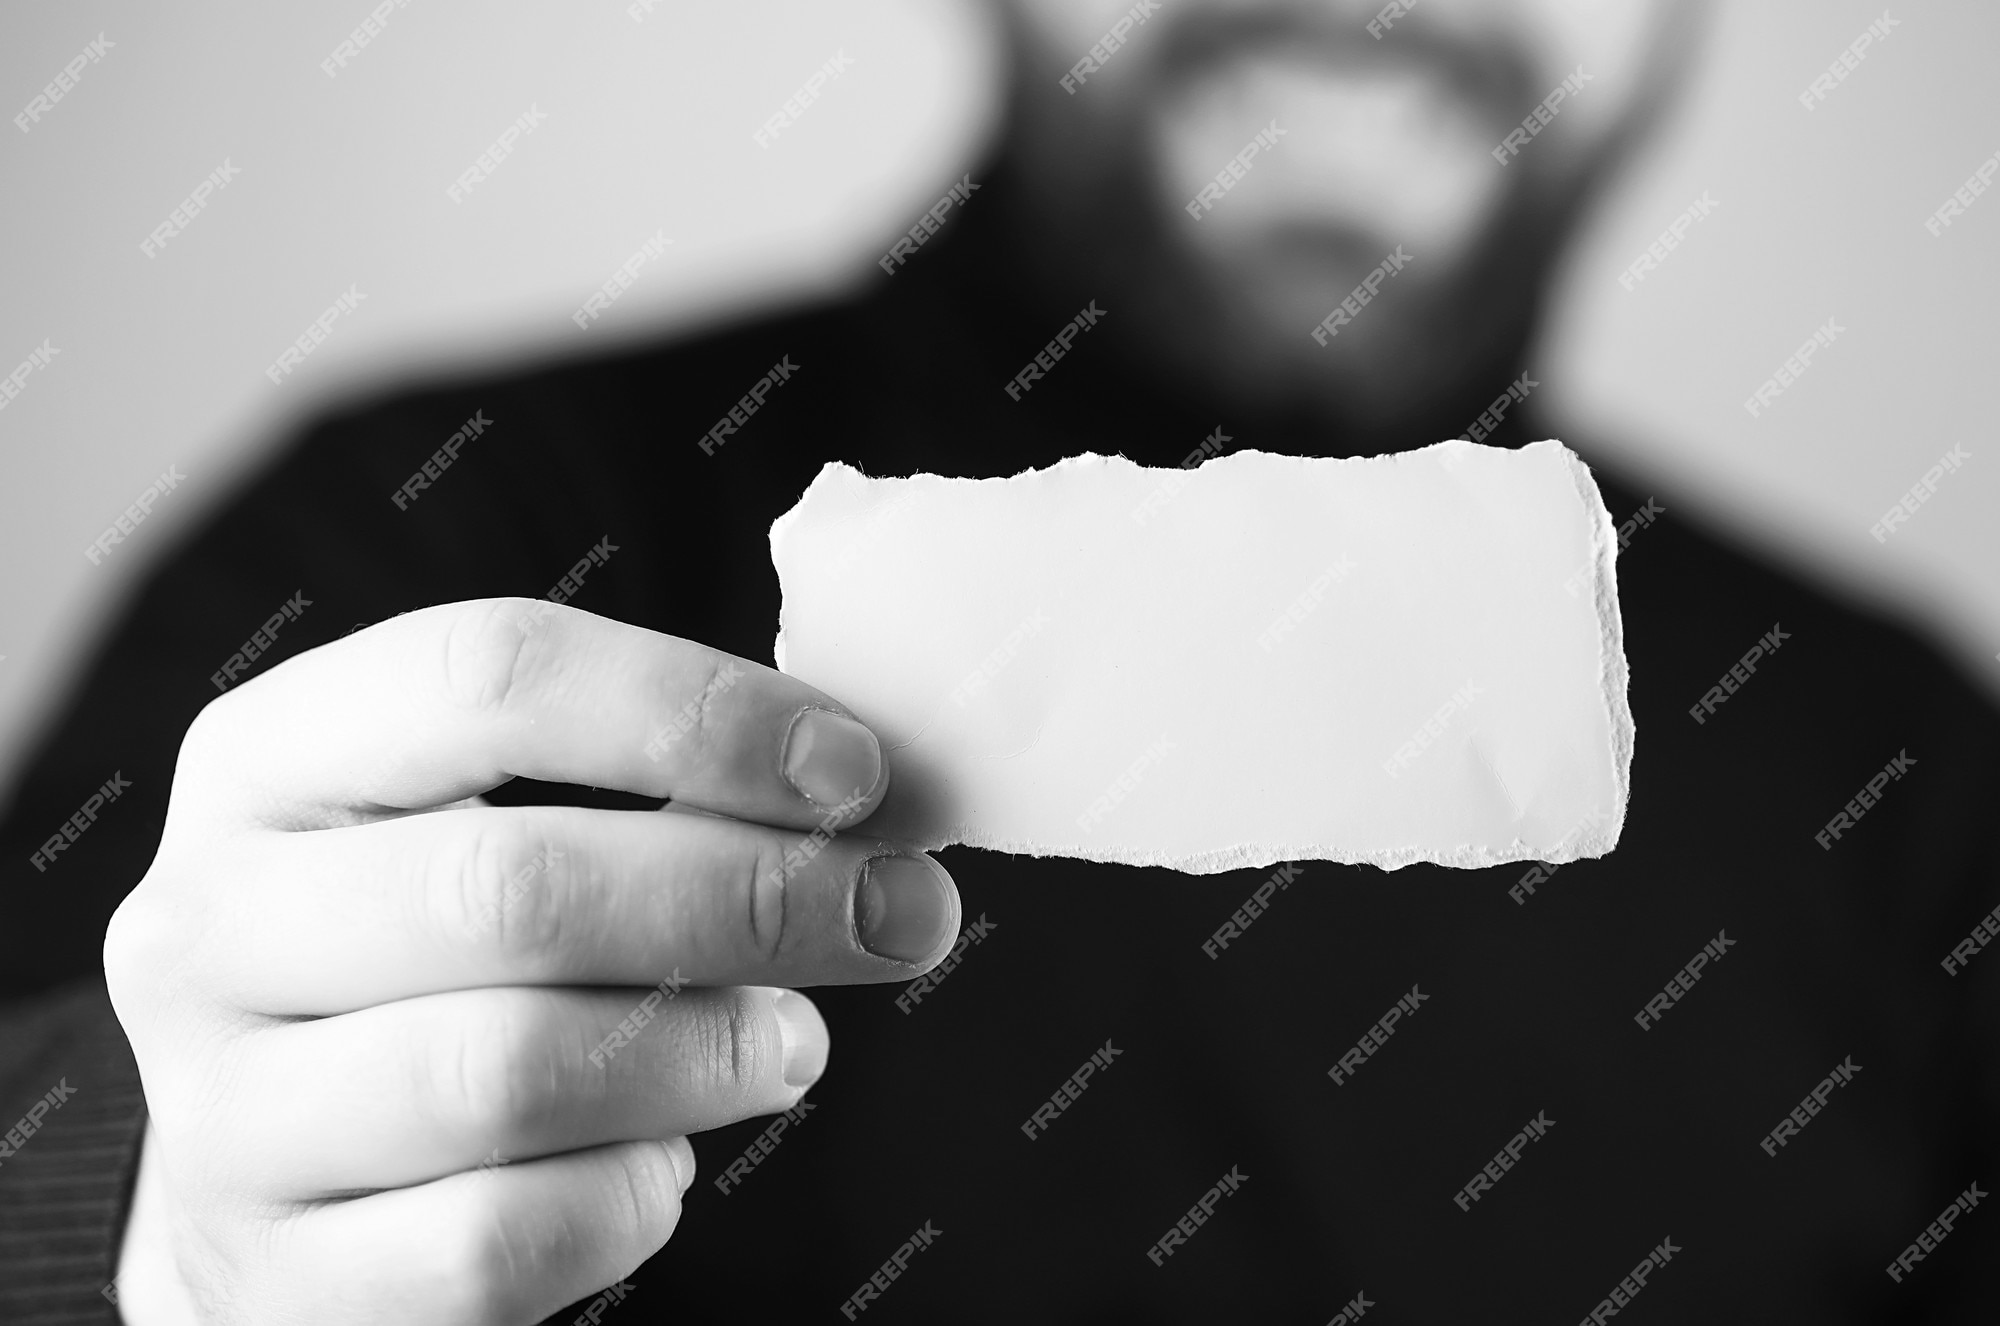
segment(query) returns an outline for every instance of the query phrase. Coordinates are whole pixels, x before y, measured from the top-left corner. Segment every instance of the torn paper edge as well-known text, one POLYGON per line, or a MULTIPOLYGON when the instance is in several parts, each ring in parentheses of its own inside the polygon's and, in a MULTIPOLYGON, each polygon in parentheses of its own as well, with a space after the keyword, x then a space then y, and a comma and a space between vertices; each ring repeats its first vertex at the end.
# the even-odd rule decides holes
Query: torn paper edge
MULTIPOLYGON (((929 852, 954 844, 1034 858, 1070 858, 1098 863, 1167 868, 1199 876, 1290 862, 1319 860, 1348 865, 1372 865, 1389 872, 1422 862, 1460 869, 1477 869, 1526 861, 1561 864, 1608 855, 1620 839, 1629 801, 1630 771, 1636 732, 1628 697, 1628 673, 1616 580, 1617 541, 1613 519, 1586 461, 1564 443, 1551 437, 1516 448, 1521 454, 1552 445, 1560 452, 1591 525, 1591 592, 1599 625, 1599 692, 1608 699, 1615 801, 1609 811, 1590 817, 1548 850, 1538 851, 1517 839, 1502 850, 1484 844, 1462 844, 1454 848, 1404 847, 1358 851, 1319 844, 1243 843, 1194 853, 1068 844, 1055 846, 1018 841, 963 823, 950 826, 940 838, 911 843, 929 852)), ((1189 473, 1176 467, 1141 466, 1125 457, 1088 452, 1007 476, 968 477, 927 474, 873 478, 843 461, 827 461, 793 506, 773 521, 769 534, 775 571, 777 542, 816 487, 848 473, 873 482, 988 483, 1116 459, 1158 473, 1189 473)), ((1391 459, 1403 464, 1433 452, 1481 445, 1462 439, 1449 439, 1420 448, 1374 456, 1304 457, 1246 449, 1209 460, 1197 469, 1242 455, 1281 455, 1290 460, 1350 462, 1391 459)), ((786 671, 782 601, 773 650, 777 670, 786 671)))

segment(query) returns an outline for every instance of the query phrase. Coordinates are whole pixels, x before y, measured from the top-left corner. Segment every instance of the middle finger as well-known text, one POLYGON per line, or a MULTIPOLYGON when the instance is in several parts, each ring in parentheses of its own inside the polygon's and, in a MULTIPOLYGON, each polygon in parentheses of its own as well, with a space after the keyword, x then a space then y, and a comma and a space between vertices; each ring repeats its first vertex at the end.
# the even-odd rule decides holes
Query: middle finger
POLYGON ((425 994, 493 985, 649 985, 670 976, 699 985, 817 985, 909 980, 942 958, 959 926, 961 903, 948 874, 929 857, 858 835, 804 834, 705 815, 541 807, 477 807, 307 833, 262 835, 244 848, 259 855, 258 868, 217 873, 264 892, 247 906, 215 906, 232 933, 198 935, 230 956, 209 966, 216 993, 248 1011, 274 1015, 324 1016, 425 994))

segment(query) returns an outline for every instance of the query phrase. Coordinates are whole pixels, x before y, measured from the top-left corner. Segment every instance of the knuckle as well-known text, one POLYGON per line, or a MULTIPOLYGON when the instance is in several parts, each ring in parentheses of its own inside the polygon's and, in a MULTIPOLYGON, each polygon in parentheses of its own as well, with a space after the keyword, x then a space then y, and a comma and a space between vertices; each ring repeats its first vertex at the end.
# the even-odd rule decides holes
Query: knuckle
MULTIPOLYGON (((158 1018, 171 1000, 218 978, 233 960, 226 944, 217 937, 228 925, 196 876, 157 860, 144 878, 119 903, 106 925, 101 950, 107 993, 124 1026, 133 1027, 135 1018, 148 1022, 158 1018)), ((210 869, 225 874, 236 867, 221 858, 211 858, 210 869)))
POLYGON ((664 1143, 627 1143, 608 1148, 605 1162, 568 1180, 550 1208, 529 1210, 478 1185, 466 1193, 450 1219, 441 1222, 426 1251, 422 1293, 434 1321, 466 1324, 521 1320, 524 1302, 537 1296, 551 1279, 569 1279, 610 1259, 632 1269, 667 1241, 679 1217, 678 1189, 664 1143))
POLYGON ((149 905, 150 893, 143 881, 141 885, 120 902, 107 925, 102 953, 107 991, 115 1008, 137 1008, 144 1002, 162 950, 162 918, 159 910, 149 905))
POLYGON ((497 1000, 464 1020, 449 1034, 438 1036, 429 1059, 431 1066, 430 1098, 437 1102, 442 1124, 494 1139, 503 1151, 516 1136, 532 1135, 562 1107, 566 1077, 541 1005, 513 1000, 497 1000))
POLYGON ((242 690, 236 689, 221 694, 208 701, 196 714, 183 735, 181 751, 184 762, 189 755, 203 755, 227 746, 235 726, 234 716, 243 705, 242 690))
POLYGON ((659 733, 658 744, 668 768, 683 772, 709 764, 715 758, 722 733, 717 727, 712 709, 721 688, 720 677, 726 658, 717 651, 707 650, 700 666, 685 673, 673 668, 661 687, 668 695, 683 694, 687 697, 674 712, 668 715, 659 733))
POLYGON ((776 1069, 777 1055, 765 1035, 760 996, 743 987, 718 992, 719 997, 705 1001, 691 1024, 696 1060, 694 1067, 701 1088, 724 1094, 741 1094, 757 1088, 776 1069))
POLYGON ((477 713, 492 713, 505 709, 516 694, 537 678, 548 652, 540 644, 555 606, 524 598, 495 598, 458 605, 443 636, 441 664, 445 696, 450 702, 477 713))
POLYGON ((532 975, 550 968, 560 955, 565 938, 565 909, 557 884, 556 866, 566 854, 547 836, 511 816, 495 816, 475 830, 462 851, 439 868, 434 907, 445 920, 446 939, 495 954, 511 966, 525 966, 532 975))
POLYGON ((707 759, 719 735, 712 710, 716 698, 720 692, 719 680, 724 664, 724 655, 714 651, 707 651, 701 673, 700 683, 693 696, 690 737, 692 751, 697 757, 707 759))
POLYGON ((792 882, 781 839, 769 834, 759 834, 754 849, 740 859, 739 876, 732 891, 736 933, 741 950, 763 962, 776 961, 784 945, 788 895, 792 882))
POLYGON ((254 749, 257 725, 248 712, 254 700, 241 686, 214 697, 198 711, 183 733, 175 763, 174 788, 176 802, 187 788, 200 785, 239 767, 246 753, 254 749))
POLYGON ((664 1143, 650 1142, 621 1147, 614 1158, 624 1180, 620 1211, 613 1227, 638 1249, 655 1250, 667 1241, 679 1217, 680 1199, 678 1182, 664 1143))
POLYGON ((520 1236, 515 1232, 498 1204, 479 1194, 471 1198, 461 1219, 443 1222, 446 1228, 436 1231, 427 1295, 441 1320, 452 1323, 483 1323, 506 1320, 514 1298, 514 1282, 523 1264, 533 1264, 532 1250, 519 1247, 520 1236))

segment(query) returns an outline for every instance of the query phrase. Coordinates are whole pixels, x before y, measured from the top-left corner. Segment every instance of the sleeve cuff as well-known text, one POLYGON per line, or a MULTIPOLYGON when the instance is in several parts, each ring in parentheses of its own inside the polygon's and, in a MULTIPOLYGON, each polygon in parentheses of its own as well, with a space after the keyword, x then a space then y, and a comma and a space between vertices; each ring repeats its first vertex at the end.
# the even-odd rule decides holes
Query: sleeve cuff
POLYGON ((0 1009, 0 1214, 0 1320, 17 1326, 53 1326, 57 1323, 119 1326, 113 1273, 134 1181, 147 1116, 137 1067, 100 976, 0 1009))

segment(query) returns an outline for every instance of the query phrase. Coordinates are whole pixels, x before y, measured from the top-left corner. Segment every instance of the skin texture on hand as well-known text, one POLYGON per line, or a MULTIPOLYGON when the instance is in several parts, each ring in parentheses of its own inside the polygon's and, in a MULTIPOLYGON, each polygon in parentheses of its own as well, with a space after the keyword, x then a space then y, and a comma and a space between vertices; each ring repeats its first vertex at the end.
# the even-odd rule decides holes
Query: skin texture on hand
POLYGON ((672 1235, 695 1163, 685 1135, 792 1107, 826 1068, 828 1031, 810 1001, 782 986, 911 980, 947 953, 961 916, 950 878, 931 860, 854 833, 888 786, 879 742, 833 699, 769 669, 690 643, 546 603, 497 599, 412 612, 292 660, 210 705, 185 738, 159 857, 114 917, 104 946, 108 988, 140 1063, 151 1119, 120 1267, 120 1308, 129 1324, 312 1322, 529 1323, 628 1274, 672 1235), (517 776, 674 798, 662 813, 485 805, 479 794, 517 776))

